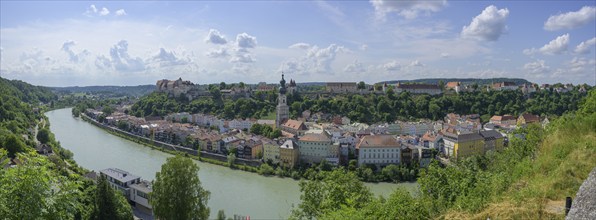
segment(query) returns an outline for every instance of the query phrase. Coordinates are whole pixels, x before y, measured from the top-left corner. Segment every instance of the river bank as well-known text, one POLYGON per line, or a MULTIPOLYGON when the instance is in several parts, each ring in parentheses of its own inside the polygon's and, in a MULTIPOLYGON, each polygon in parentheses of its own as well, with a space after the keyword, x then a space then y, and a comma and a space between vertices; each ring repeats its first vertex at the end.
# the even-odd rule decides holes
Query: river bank
MULTIPOLYGON (((227 216, 235 214, 244 215, 249 215, 254 219, 284 219, 288 217, 291 209, 300 203, 300 192, 297 180, 289 178, 267 177, 244 171, 194 160, 201 167, 198 175, 204 188, 211 192, 211 197, 208 204, 211 209, 211 217, 215 217, 219 209, 225 210, 227 216)), ((74 158, 80 166, 90 170, 99 170, 112 167, 123 169, 149 180, 154 180, 156 172, 160 171, 162 165, 171 154, 116 136, 79 118, 73 118, 70 109, 60 109, 46 113, 50 123, 50 128, 61 145, 74 153, 74 158)), ((377 196, 382 195, 386 197, 397 188, 403 188, 412 193, 416 192, 418 185, 414 183, 364 183, 377 196)))
MULTIPOLYGON (((90 123, 95 126, 104 130, 111 134, 119 137, 153 149, 161 151, 165 153, 174 154, 182 153, 186 156, 199 161, 221 166, 230 167, 227 162, 227 158, 224 156, 202 151, 199 151, 183 147, 169 144, 149 139, 150 138, 143 137, 112 127, 102 124, 91 118, 81 113, 81 119, 90 123)), ((253 161, 245 160, 240 158, 236 158, 231 168, 238 169, 245 171, 256 173, 260 164, 253 161)))
MULTIPOLYGON (((187 156, 200 161, 208 163, 260 174, 261 175, 268 176, 275 175, 281 177, 293 178, 297 180, 303 178, 310 179, 319 174, 318 169, 300 169, 302 170, 293 169, 287 170, 278 168, 274 169, 269 166, 259 167, 263 163, 258 160, 251 160, 240 158, 235 158, 234 162, 230 164, 226 155, 223 155, 205 151, 196 150, 189 148, 158 141, 122 130, 118 128, 101 123, 83 113, 79 116, 84 120, 114 135, 167 153, 174 154, 182 153, 187 156)), ((376 176, 371 173, 369 178, 361 179, 364 182, 380 182, 376 176)))

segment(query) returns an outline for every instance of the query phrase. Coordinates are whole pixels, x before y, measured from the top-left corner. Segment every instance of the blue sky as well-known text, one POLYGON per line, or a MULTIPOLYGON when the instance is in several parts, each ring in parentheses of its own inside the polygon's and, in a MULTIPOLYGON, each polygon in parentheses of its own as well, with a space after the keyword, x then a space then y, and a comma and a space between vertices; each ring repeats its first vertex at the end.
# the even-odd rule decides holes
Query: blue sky
POLYGON ((219 1, 143 2, 137 1, 115 2, 46 2, 0 1, 0 72, 2 77, 48 86, 123 85, 153 84, 161 78, 174 79, 181 77, 197 83, 240 82, 277 82, 282 71, 297 82, 330 81, 363 81, 370 83, 386 80, 449 77, 521 77, 537 83, 596 83, 596 1, 376 1, 219 1))

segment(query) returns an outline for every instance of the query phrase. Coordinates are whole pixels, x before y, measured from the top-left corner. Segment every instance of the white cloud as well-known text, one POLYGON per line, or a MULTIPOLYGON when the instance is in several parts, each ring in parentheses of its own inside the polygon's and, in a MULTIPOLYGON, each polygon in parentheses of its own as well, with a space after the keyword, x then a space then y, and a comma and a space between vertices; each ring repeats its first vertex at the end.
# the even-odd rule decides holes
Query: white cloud
POLYGON ((229 55, 226 48, 218 48, 220 49, 216 49, 208 51, 206 54, 207 57, 216 58, 220 58, 229 56, 229 55))
POLYGON ((240 33, 242 34, 238 34, 236 38, 236 43, 237 47, 242 48, 255 48, 257 45, 257 41, 256 37, 250 35, 246 33, 240 33))
POLYGON ((436 12, 440 10, 447 5, 447 0, 437 1, 422 1, 418 0, 406 1, 379 0, 370 0, 370 2, 373 6, 376 13, 377 19, 385 20, 387 14, 394 12, 403 17, 407 19, 412 19, 417 17, 421 13, 427 13, 436 12))
POLYGON ((421 67, 426 66, 418 60, 416 60, 412 61, 409 65, 411 67, 421 67))
POLYGON ((389 71, 395 71, 400 70, 402 66, 396 61, 391 61, 391 62, 383 64, 382 67, 384 70, 389 71))
POLYGON ((99 11, 99 13, 101 16, 105 16, 109 14, 110 14, 110 12, 107 8, 103 7, 101 11, 99 11))
MULTIPOLYGON (((111 66, 117 71, 128 72, 134 72, 141 71, 145 69, 145 64, 141 58, 137 57, 131 57, 128 52, 128 42, 125 40, 121 40, 110 49, 111 66)), ((101 58, 97 57, 104 63, 106 58, 101 58)))
POLYGON ((360 50, 365 51, 368 49, 368 45, 367 44, 363 44, 360 46, 360 50))
MULTIPOLYGON (((331 65, 335 61, 338 54, 350 53, 350 51, 343 46, 339 46, 335 44, 332 44, 325 48, 320 48, 317 46, 312 46, 308 49, 303 57, 298 58, 291 58, 283 62, 280 67, 279 71, 283 71, 288 73, 305 74, 312 74, 316 73, 323 74, 334 74, 335 72, 331 65)), ((297 46, 292 48, 304 48, 305 44, 301 44, 301 46, 297 46)))
POLYGON ((189 63, 191 59, 184 59, 177 57, 176 53, 173 51, 167 52, 164 48, 160 48, 159 52, 148 60, 149 62, 153 62, 157 63, 160 67, 172 66, 181 65, 185 65, 189 63))
POLYGON ((77 63, 83 59, 84 57, 85 56, 89 54, 90 53, 86 50, 83 50, 82 52, 78 54, 73 51, 72 49, 76 44, 77 43, 71 40, 70 41, 66 41, 62 46, 61 50, 65 52, 66 52, 69 57, 69 61, 76 63, 77 63))
POLYGON ((295 43, 297 44, 290 45, 289 48, 292 49, 302 49, 304 50, 312 48, 310 47, 312 46, 306 43, 295 43))
POLYGON ((366 69, 363 64, 358 61, 359 60, 354 60, 354 62, 350 64, 349 64, 344 68, 344 72, 351 73, 361 73, 366 72, 366 69))
POLYGON ((528 63, 525 64, 523 68, 527 71, 532 74, 542 74, 546 73, 550 71, 550 67, 546 65, 544 60, 536 60, 536 61, 528 63))
POLYGON ((209 45, 202 43, 201 36, 206 36, 209 29, 196 29, 180 26, 173 26, 166 30, 169 24, 150 23, 121 19, 83 19, 79 20, 53 21, 44 21, 15 28, 1 27, 3 52, 1 67, 4 77, 19 79, 35 84, 51 86, 86 85, 133 85, 154 83, 154 79, 183 77, 194 81, 207 82, 222 82, 232 67, 229 63, 216 61, 204 58, 204 53, 210 50, 209 45), (122 39, 126 39, 128 43, 127 52, 129 62, 121 61, 128 64, 128 71, 115 69, 117 62, 111 58, 110 49, 122 39), (173 52, 178 59, 191 62, 184 65, 167 66, 167 61, 162 68, 159 63, 151 59, 159 52, 162 47, 169 53, 173 52), (30 51, 35 46, 45 53, 36 60, 28 59, 29 69, 19 58, 24 51, 30 51), (63 50, 65 39, 71 39, 77 44, 67 43, 63 50), (79 58, 71 58, 69 50, 79 58), (20 42, 17 44, 9 44, 5 42, 20 42), (132 71, 132 69, 143 69, 140 71, 132 71), (70 61, 78 59, 77 63, 70 61), (221 73, 215 77, 214 73, 221 73), (192 48, 187 50, 183 48, 192 48))
MULTIPOLYGON (((105 16, 110 14, 109 8, 103 7, 102 7, 100 11, 94 4, 91 4, 83 14, 89 17, 93 17, 94 15, 105 16)), ((121 9, 116 12, 116 16, 125 15, 126 15, 124 9, 121 9)))
POLYGON ((90 5, 89 7, 84 14, 84 15, 91 16, 97 13, 98 11, 95 5, 91 4, 93 5, 90 5))
POLYGON ((586 71, 591 71, 592 75, 596 74, 596 72, 594 72, 594 68, 596 67, 596 60, 593 59, 589 60, 585 58, 581 57, 574 57, 573 59, 566 64, 569 68, 568 67, 569 72, 576 74, 586 73, 586 71))
POLYGON ((571 81, 578 84, 589 83, 587 84, 594 85, 596 82, 596 78, 594 77, 596 74, 596 60, 593 58, 588 59, 581 57, 574 57, 571 61, 565 62, 563 67, 555 70, 551 76, 557 82, 569 82, 571 81))
POLYGON ((537 51, 538 53, 538 49, 534 48, 528 48, 530 49, 525 49, 521 52, 523 52, 523 54, 528 55, 532 55, 536 53, 537 51))
POLYGON ((569 43, 569 34, 565 34, 560 36, 559 36, 555 39, 551 41, 547 44, 540 48, 539 51, 545 54, 549 55, 560 54, 566 51, 569 43))
POLYGON ((230 60, 231 63, 251 63, 256 62, 256 58, 255 60, 250 53, 236 53, 230 60))
POLYGON ((208 43, 219 44, 226 44, 227 42, 224 35, 220 34, 220 33, 218 30, 214 29, 210 29, 209 32, 204 41, 208 43))
POLYGON ((546 30, 553 31, 567 29, 573 29, 587 24, 593 21, 596 17, 596 7, 592 6, 584 6, 578 11, 569 12, 562 14, 550 16, 544 24, 544 29, 546 30))
POLYGON ((468 26, 464 26, 462 30, 461 35, 466 38, 471 38, 485 40, 490 41, 494 41, 498 40, 501 35, 507 31, 506 21, 509 14, 509 10, 507 8, 499 9, 493 5, 490 5, 483 10, 482 13, 475 17, 468 26))
POLYGON ((116 11, 115 14, 117 16, 122 16, 127 15, 127 14, 124 9, 120 9, 116 11))
POLYGON ((447 53, 444 52, 440 54, 441 58, 447 58, 451 56, 449 55, 451 54, 447 53))
POLYGON ((593 46, 596 45, 596 37, 593 38, 580 43, 581 44, 577 45, 574 51, 577 54, 588 54, 593 46))

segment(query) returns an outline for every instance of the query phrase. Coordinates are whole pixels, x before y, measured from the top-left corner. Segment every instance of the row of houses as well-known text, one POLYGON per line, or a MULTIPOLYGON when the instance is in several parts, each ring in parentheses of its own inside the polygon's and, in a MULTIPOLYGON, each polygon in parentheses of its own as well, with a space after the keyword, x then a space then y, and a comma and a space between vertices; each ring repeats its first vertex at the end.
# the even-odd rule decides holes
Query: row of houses
MULTIPOLYGON (((443 121, 398 122, 389 124, 368 125, 359 123, 346 125, 335 123, 316 123, 290 119, 279 125, 284 138, 272 140, 264 137, 251 135, 239 130, 259 122, 254 120, 234 120, 223 123, 227 129, 223 132, 204 128, 197 125, 210 126, 212 122, 220 121, 216 117, 200 114, 177 113, 167 116, 165 120, 147 120, 114 112, 111 116, 113 122, 124 121, 129 124, 130 132, 170 143, 197 146, 200 150, 227 155, 232 151, 239 158, 267 161, 287 167, 294 167, 301 163, 316 164, 324 160, 335 165, 346 164, 352 155, 358 160, 358 164, 373 164, 380 167, 390 164, 408 164, 415 160, 425 167, 430 161, 430 152, 434 150, 450 159, 455 159, 480 154, 492 150, 501 150, 506 144, 506 137, 495 129, 483 129, 478 114, 466 115, 448 114, 443 121), (237 129, 228 129, 232 125, 237 129), (180 123, 175 121, 195 123, 180 123)), ((534 122, 532 116, 525 114, 520 117, 520 121, 534 122)), ((89 115, 98 115, 93 110, 89 110, 89 115)))
POLYGON ((517 117, 510 115, 496 115, 491 117, 489 122, 485 126, 499 127, 505 129, 514 129, 517 127, 522 127, 528 124, 537 123, 548 123, 548 117, 541 120, 539 116, 527 113, 524 113, 517 117))

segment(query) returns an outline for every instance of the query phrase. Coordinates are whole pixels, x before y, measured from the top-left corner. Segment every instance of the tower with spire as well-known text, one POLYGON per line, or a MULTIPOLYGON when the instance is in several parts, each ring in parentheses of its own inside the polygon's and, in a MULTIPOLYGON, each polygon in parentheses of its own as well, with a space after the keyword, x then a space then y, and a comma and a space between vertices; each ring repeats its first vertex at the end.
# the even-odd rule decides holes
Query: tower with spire
POLYGON ((284 75, 282 73, 282 78, 280 82, 279 92, 278 99, 278 104, 276 110, 276 127, 279 129, 282 123, 289 118, 289 108, 287 104, 287 100, 286 93, 287 91, 286 86, 286 82, 284 78, 284 75))

